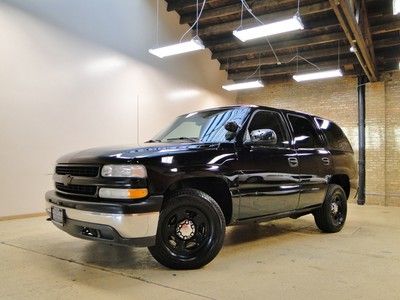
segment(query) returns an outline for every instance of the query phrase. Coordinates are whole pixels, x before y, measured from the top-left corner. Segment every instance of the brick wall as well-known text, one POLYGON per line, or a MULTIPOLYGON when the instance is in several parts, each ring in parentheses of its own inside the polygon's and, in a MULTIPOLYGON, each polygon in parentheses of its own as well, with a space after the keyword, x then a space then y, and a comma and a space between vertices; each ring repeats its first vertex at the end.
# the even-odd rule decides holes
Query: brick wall
MULTIPOLYGON (((368 204, 391 205, 400 206, 400 172, 399 168, 400 154, 400 71, 384 75, 381 82, 367 83, 366 94, 366 191, 368 204)), ((292 81, 282 83, 266 84, 266 88, 239 92, 237 99, 238 103, 264 105, 273 107, 284 108, 307 112, 333 120, 340 125, 348 137, 358 158, 358 128, 357 105, 357 77, 343 77, 345 78, 300 83, 292 81)))
POLYGON ((400 72, 396 72, 391 74, 387 74, 385 77, 386 111, 386 133, 385 135, 386 147, 386 204, 400 206, 400 72))
POLYGON ((374 83, 367 84, 366 89, 366 201, 370 204, 374 204, 385 205, 385 179, 386 175, 385 168, 385 154, 386 150, 385 143, 385 130, 386 132, 385 119, 386 110, 385 103, 385 82, 376 82, 374 83))

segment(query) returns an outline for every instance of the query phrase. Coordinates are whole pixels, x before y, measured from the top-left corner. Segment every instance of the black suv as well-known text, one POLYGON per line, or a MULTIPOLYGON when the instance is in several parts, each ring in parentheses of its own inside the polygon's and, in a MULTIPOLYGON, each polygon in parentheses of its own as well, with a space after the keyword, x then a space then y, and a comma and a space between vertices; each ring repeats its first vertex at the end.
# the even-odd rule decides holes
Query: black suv
POLYGON ((332 121, 302 113, 259 106, 232 106, 199 111, 180 116, 164 131, 144 146, 120 148, 90 149, 63 156, 57 162, 54 175, 55 189, 46 194, 47 211, 53 223, 61 229, 76 237, 112 243, 139 246, 147 246, 154 258, 167 267, 179 269, 199 268, 210 262, 219 252, 223 243, 226 225, 269 220, 286 217, 296 218, 312 213, 319 229, 325 232, 339 232, 346 221, 347 200, 357 184, 357 172, 351 145, 341 129, 332 121))

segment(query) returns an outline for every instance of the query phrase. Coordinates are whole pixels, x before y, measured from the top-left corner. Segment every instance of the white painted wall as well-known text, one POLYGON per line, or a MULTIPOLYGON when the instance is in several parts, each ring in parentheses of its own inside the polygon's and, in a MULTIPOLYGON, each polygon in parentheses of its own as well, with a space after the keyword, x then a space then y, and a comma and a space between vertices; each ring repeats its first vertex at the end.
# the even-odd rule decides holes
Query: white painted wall
MULTIPOLYGON (((51 176, 55 160, 63 154, 76 150, 99 146, 132 143, 150 138, 178 114, 207 107, 234 104, 235 95, 224 93, 220 87, 226 78, 226 74, 218 70, 219 64, 212 60, 208 51, 161 60, 147 53, 147 49, 155 45, 155 16, 156 0, 84 0, 12 0, 0 2, 0 216, 23 214, 44 211, 44 192, 52 187, 51 176), (140 104, 140 137, 136 136, 137 126, 137 98, 140 104)), ((166 12, 165 1, 160 1, 160 39, 162 44, 176 42, 187 27, 179 26, 178 14, 166 12)))

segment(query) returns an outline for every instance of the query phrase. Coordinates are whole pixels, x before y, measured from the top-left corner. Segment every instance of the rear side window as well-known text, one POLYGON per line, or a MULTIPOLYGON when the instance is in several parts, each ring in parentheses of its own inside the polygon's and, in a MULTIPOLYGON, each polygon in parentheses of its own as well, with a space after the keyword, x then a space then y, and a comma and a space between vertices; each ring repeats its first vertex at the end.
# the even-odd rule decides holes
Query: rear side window
POLYGON ((288 117, 293 129, 295 145, 299 148, 317 148, 322 147, 322 144, 318 134, 311 121, 304 117, 296 115, 288 114, 288 117))
POLYGON ((351 145, 348 140, 347 138, 339 126, 332 122, 324 119, 318 118, 316 118, 316 123, 317 121, 318 126, 324 134, 327 140, 329 147, 329 149, 334 150, 346 151, 351 152, 353 151, 351 145))

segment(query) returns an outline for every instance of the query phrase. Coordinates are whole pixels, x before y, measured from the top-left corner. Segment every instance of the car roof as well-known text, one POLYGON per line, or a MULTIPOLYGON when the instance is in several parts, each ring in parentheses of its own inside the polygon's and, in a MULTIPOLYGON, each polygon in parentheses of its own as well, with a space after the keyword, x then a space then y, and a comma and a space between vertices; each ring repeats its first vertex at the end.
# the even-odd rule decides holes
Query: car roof
MULTIPOLYGON (((254 111, 258 109, 266 109, 271 110, 280 111, 284 113, 292 113, 310 117, 314 118, 318 118, 329 121, 334 123, 334 122, 326 118, 304 112, 291 110, 266 106, 258 105, 245 104, 241 104, 239 105, 234 105, 217 107, 195 111, 198 112, 202 112, 218 110, 228 109, 246 107, 251 108, 253 112, 254 111)), ((186 115, 188 114, 184 114, 182 115, 186 115)), ((193 113, 195 112, 190 112, 193 113)))

